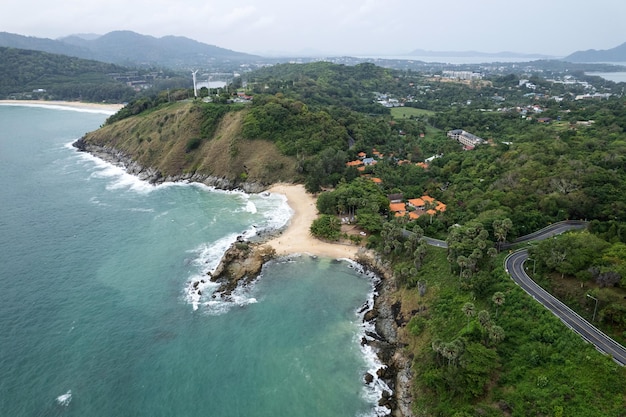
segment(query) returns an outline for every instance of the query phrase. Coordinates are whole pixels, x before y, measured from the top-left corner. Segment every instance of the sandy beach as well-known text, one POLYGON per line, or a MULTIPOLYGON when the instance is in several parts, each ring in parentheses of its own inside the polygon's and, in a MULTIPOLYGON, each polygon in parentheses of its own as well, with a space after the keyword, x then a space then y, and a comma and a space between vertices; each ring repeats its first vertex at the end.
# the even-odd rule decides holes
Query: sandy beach
POLYGON ((119 104, 93 103, 82 102, 64 101, 27 100, 0 100, 0 105, 32 106, 46 106, 63 107, 71 109, 83 110, 113 114, 120 110, 125 105, 119 104))
POLYGON ((323 257, 355 259, 359 247, 352 245, 348 245, 323 242, 310 234, 310 225, 317 216, 316 200, 311 194, 307 193, 303 185, 285 184, 275 184, 267 191, 285 195, 288 203, 294 213, 286 230, 281 234, 266 242, 275 249, 278 255, 285 255, 297 253, 306 253, 323 257))

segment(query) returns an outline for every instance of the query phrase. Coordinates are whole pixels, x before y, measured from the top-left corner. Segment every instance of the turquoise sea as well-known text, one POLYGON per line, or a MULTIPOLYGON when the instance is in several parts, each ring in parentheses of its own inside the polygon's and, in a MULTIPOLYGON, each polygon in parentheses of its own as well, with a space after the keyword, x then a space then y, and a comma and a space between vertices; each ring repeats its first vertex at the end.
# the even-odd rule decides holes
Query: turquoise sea
POLYGON ((211 285, 206 285, 201 298, 190 297, 190 283, 214 269, 225 249, 241 234, 250 237, 258 230, 285 226, 291 213, 283 197, 216 191, 203 186, 188 184, 149 185, 98 159, 76 151, 69 145, 88 131, 99 128, 108 114, 24 106, 0 106, 0 381, 0 416, 181 416, 291 416, 363 416, 387 414, 376 406, 382 382, 366 387, 362 375, 377 368, 374 354, 359 343, 365 329, 358 311, 366 303, 372 303, 373 279, 346 261, 313 258, 305 255, 270 262, 254 285, 238 290, 232 299, 213 298, 211 285))

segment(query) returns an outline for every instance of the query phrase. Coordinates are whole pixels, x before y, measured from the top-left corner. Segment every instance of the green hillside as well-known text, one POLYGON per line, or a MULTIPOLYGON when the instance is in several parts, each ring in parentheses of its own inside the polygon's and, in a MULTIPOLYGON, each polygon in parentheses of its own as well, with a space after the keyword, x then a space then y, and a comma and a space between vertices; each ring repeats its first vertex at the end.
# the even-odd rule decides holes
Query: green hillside
POLYGON ((113 73, 122 73, 129 70, 120 66, 65 56, 30 50, 17 49, 0 47, 0 98, 42 98, 60 100, 79 100, 97 102, 105 101, 116 102, 121 102, 129 100, 135 96, 135 92, 123 83, 116 81, 108 74, 113 73))
POLYGON ((256 140, 251 144, 241 136, 242 122, 250 110, 240 107, 197 102, 181 102, 170 104, 165 104, 150 111, 109 124, 85 136, 85 141, 90 144, 105 147, 112 147, 130 156, 142 166, 155 168, 164 176, 174 176, 192 173, 222 177, 234 183, 256 182, 268 185, 280 181, 295 181, 299 179, 296 169, 295 158, 281 154, 272 142, 265 140, 256 140))

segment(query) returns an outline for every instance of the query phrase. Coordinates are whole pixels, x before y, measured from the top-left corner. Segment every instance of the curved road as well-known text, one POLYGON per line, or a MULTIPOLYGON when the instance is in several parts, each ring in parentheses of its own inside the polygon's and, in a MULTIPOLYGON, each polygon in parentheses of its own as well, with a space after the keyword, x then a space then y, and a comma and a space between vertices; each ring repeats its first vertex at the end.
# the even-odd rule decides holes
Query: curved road
MULTIPOLYGON (((593 344, 598 351, 612 356, 613 360, 622 366, 626 366, 626 348, 618 343, 595 327, 575 312, 535 283, 526 273, 524 269, 524 264, 528 257, 528 251, 523 249, 510 254, 505 260, 505 268, 512 278, 520 287, 554 314, 567 326, 583 337, 587 341, 593 344)), ((545 239, 568 230, 586 227, 584 222, 561 222, 553 225, 531 235, 518 239, 519 242, 545 239)))

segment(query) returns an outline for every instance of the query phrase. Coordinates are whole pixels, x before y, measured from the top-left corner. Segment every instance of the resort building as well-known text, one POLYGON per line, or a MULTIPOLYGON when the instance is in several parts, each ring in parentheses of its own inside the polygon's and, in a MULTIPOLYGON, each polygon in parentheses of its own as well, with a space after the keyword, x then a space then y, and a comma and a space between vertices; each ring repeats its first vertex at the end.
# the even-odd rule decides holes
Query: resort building
POLYGON ((448 137, 455 140, 464 145, 465 149, 473 149, 477 146, 487 142, 485 140, 477 136, 463 130, 459 129, 454 129, 456 130, 451 130, 446 133, 448 137))

